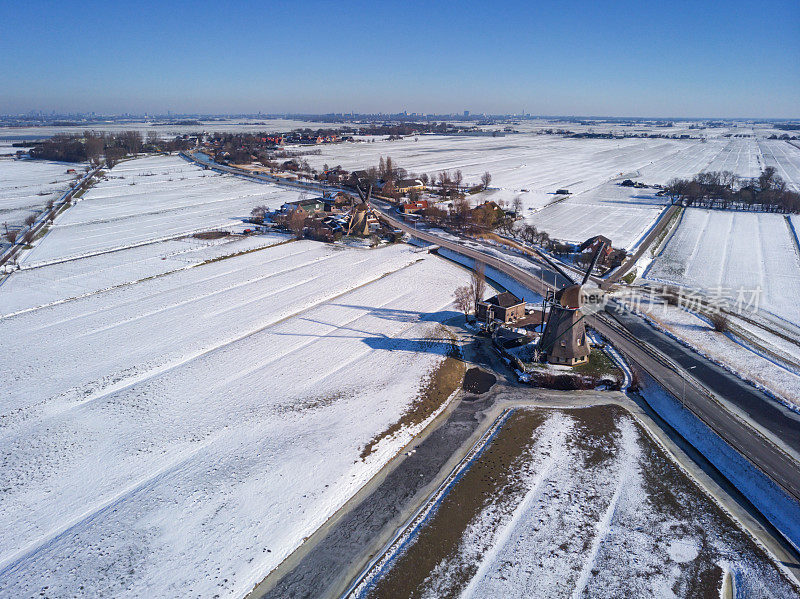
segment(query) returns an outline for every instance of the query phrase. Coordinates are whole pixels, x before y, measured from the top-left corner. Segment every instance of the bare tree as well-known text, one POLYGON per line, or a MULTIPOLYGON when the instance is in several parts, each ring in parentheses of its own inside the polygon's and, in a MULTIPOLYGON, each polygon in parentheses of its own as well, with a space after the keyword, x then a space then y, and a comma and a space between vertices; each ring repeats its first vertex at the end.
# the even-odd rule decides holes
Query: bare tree
POLYGON ((463 182, 463 174, 461 170, 456 170, 453 180, 456 186, 460 190, 461 187, 463 182))
POLYGON ((150 130, 152 131, 148 131, 146 141, 147 139, 147 145, 156 150, 160 145, 160 137, 158 132, 154 130, 150 130))
POLYGON ((292 231, 298 239, 302 238, 305 226, 306 214, 302 209, 296 207, 289 215, 287 225, 290 231, 292 231))
POLYGON ((269 207, 265 205, 260 205, 262 206, 257 206, 251 210, 251 216, 257 219, 263 219, 269 211, 269 207))
POLYGON ((516 196, 513 201, 512 204, 513 209, 515 218, 518 218, 522 209, 523 204, 520 196, 516 196))
POLYGON ((35 235, 33 231, 29 230, 24 234, 23 239, 26 244, 30 244, 34 241, 35 235))
POLYGON ((492 175, 487 171, 486 170, 481 177, 481 184, 484 190, 487 189, 492 179, 492 175))
POLYGON ((31 214, 26 217, 24 221, 26 225, 30 227, 31 226, 33 225, 36 219, 35 215, 31 214))
POLYGON ((468 200, 462 196, 458 196, 453 203, 453 212, 459 226, 465 226, 469 220, 470 214, 470 205, 468 200))
POLYGON ((16 240, 18 235, 18 231, 12 230, 7 230, 4 235, 7 241, 13 244, 16 240))
POLYGON ((464 313, 465 317, 467 317, 474 307, 475 303, 473 297, 473 288, 469 285, 465 285, 456 288, 454 292, 454 302, 457 309, 464 313))
POLYGON ((483 301, 486 287, 485 274, 485 264, 482 262, 476 262, 472 272, 471 286, 473 299, 475 306, 479 302, 483 301))

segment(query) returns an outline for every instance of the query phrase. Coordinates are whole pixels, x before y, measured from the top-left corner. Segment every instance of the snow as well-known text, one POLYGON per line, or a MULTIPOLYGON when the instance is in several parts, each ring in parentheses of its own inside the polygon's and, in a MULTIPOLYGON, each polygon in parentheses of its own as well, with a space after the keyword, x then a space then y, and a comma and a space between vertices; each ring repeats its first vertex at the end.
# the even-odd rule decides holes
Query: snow
POLYGON ((755 506, 796 548, 800 547, 800 505, 750 462, 723 440, 648 375, 641 372, 642 383, 641 394, 656 413, 673 427, 738 489, 752 502, 755 506))
POLYGON ((596 139, 570 139, 559 136, 522 134, 499 137, 459 137, 427 135, 395 141, 330 145, 321 146, 321 155, 304 156, 313 167, 319 168, 324 164, 339 165, 348 170, 377 166, 380 156, 391 156, 396 165, 418 174, 461 169, 466 183, 477 184, 485 170, 492 174, 492 191, 472 198, 511 201, 516 196, 521 198, 525 210, 541 208, 554 199, 555 189, 566 188, 575 193, 589 190, 611 179, 642 167, 698 142, 661 139, 624 139, 618 140, 596 139))
MULTIPOLYGON (((793 409, 800 409, 800 372, 785 363, 759 352, 733 335, 715 331, 709 322, 696 314, 678 306, 669 306, 664 303, 650 304, 645 297, 635 304, 628 302, 629 307, 644 315, 657 326, 712 360, 778 398, 793 409)), ((745 323, 737 319, 736 324, 745 323)))
POLYGON ((757 289, 758 309, 796 324, 800 324, 800 306, 796 299, 800 294, 800 256, 795 237, 784 215, 687 208, 684 212, 679 226, 659 256, 655 258, 645 277, 652 280, 680 285, 719 294, 734 301, 738 299, 740 289, 745 291, 744 300, 748 300, 757 289))
POLYGON ((30 310, 86 296, 101 291, 200 265, 204 262, 285 242, 290 236, 278 233, 270 233, 244 237, 236 235, 213 240, 204 240, 188 237, 138 246, 108 253, 103 253, 76 260, 61 261, 43 266, 19 270, 0 284, 0 318, 26 310, 30 310))
POLYGON ((157 156, 122 162, 109 171, 106 177, 87 192, 79 201, 60 216, 45 238, 48 243, 38 243, 23 259, 23 265, 34 266, 175 238, 194 232, 215 229, 245 228, 242 222, 256 205, 266 205, 273 209, 298 196, 296 192, 270 184, 264 184, 204 170, 175 156, 157 156))
POLYGON ((529 220, 540 230, 548 232, 551 237, 574 243, 580 243, 596 235, 603 235, 610 238, 614 247, 630 250, 634 248, 656 222, 665 208, 664 198, 655 197, 655 190, 632 190, 613 183, 608 183, 590 191, 552 205, 534 214, 529 220))
POLYGON ((51 596, 243 596, 367 482, 425 423, 383 440, 363 462, 359 451, 371 439, 397 420, 419 391, 422 378, 441 361, 447 347, 439 322, 456 314, 450 308, 453 288, 467 281, 464 271, 434 256, 422 256, 401 245, 374 250, 345 249, 308 241, 298 241, 176 272, 0 320, 4 385, 0 389, 2 467, 0 509, 0 596, 29 596, 46 586, 51 596))
POLYGON ((440 171, 462 169, 466 183, 477 184, 482 173, 488 170, 493 176, 490 190, 469 197, 475 203, 489 200, 510 202, 518 196, 522 201, 525 219, 557 239, 579 243, 595 235, 608 236, 618 248, 633 249, 653 225, 664 208, 665 200, 654 195, 655 191, 619 187, 617 183, 627 177, 649 184, 665 184, 673 177, 691 177, 704 170, 729 170, 743 177, 758 176, 761 157, 758 144, 754 138, 715 138, 707 140, 627 139, 617 140, 568 138, 521 133, 504 137, 451 137, 427 135, 395 141, 322 146, 322 155, 305 157, 313 167, 340 165, 349 170, 377 165, 380 156, 391 156, 396 165, 418 174, 425 172, 434 175, 440 171), (557 201, 554 191, 566 187, 572 194, 568 199, 557 201))
POLYGON ((77 175, 65 173, 69 169, 75 169, 82 173, 83 165, 79 164, 45 161, 19 160, 8 158, 0 158, 0 223, 6 223, 11 227, 22 226, 27 216, 38 212, 44 208, 48 200, 57 200, 68 188, 77 175))
MULTIPOLYGON (((775 568, 699 489, 674 467, 630 415, 617 411, 610 431, 598 434, 586 429, 586 419, 577 411, 544 411, 545 422, 535 429, 524 463, 514 468, 512 481, 500 492, 488 499, 463 531, 455 550, 443 549, 441 559, 416 591, 423 597, 459 596, 465 599, 476 597, 608 597, 615 596, 658 597, 694 596, 699 572, 706 572, 715 566, 735 561, 741 592, 763 597, 789 597, 793 589, 777 575, 775 568)), ((422 548, 408 542, 405 552, 441 550, 429 537, 422 548)))

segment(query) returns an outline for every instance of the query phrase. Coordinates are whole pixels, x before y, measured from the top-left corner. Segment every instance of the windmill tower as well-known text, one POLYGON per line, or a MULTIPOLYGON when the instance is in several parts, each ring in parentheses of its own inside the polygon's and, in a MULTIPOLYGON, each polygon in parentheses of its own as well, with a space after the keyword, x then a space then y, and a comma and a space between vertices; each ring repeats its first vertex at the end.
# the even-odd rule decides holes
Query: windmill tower
POLYGON ((353 201, 351 207, 347 230, 347 235, 351 235, 368 236, 370 232, 368 219, 371 211, 369 203, 372 191, 372 186, 370 185, 365 196, 361 189, 359 184, 356 188, 359 194, 360 202, 353 201))
POLYGON ((589 359, 590 350, 586 334, 584 315, 581 311, 583 300, 582 286, 587 282, 600 254, 605 248, 605 242, 601 242, 597 247, 590 264, 580 284, 574 283, 563 288, 554 293, 550 292, 547 298, 550 307, 544 331, 539 344, 540 351, 547 355, 548 362, 555 364, 573 365, 585 362, 589 359))

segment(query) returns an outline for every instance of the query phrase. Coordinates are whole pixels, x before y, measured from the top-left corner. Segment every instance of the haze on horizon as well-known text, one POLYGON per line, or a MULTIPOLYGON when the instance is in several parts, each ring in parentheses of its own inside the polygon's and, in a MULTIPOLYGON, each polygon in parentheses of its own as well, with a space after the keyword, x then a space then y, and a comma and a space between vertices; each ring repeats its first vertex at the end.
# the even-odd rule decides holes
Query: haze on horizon
POLYGON ((158 3, 7 3, 0 6, 0 53, 0 114, 39 110, 51 112, 240 114, 244 113, 415 112, 531 113, 537 115, 594 115, 632 117, 800 118, 800 4, 792 0, 759 3, 734 0, 723 5, 688 2, 621 2, 612 4, 577 0, 542 6, 521 2, 487 5, 477 2, 446 6, 411 1, 379 6, 367 2, 233 5, 203 2, 162 5, 158 3))

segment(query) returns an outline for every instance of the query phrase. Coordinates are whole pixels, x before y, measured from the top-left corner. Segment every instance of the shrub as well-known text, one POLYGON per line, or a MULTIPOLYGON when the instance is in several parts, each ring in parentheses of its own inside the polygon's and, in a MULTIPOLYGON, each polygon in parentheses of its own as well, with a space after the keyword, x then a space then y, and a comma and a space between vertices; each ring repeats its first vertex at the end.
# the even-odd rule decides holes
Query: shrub
POLYGON ((721 313, 717 312, 712 314, 710 318, 711 323, 715 331, 724 333, 729 331, 729 322, 727 317, 721 313))

